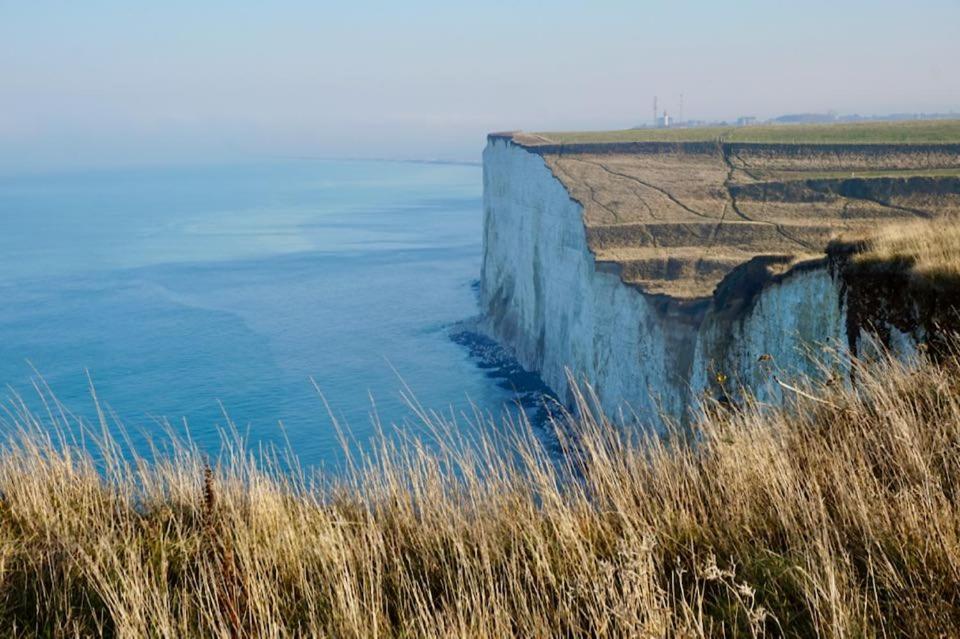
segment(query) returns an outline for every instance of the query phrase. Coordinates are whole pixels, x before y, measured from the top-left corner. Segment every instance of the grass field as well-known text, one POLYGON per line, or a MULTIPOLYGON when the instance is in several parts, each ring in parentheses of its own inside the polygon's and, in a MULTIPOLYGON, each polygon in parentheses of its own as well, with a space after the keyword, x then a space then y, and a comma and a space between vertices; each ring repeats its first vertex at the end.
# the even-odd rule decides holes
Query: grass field
POLYGON ((875 144, 884 143, 915 144, 960 143, 960 119, 895 122, 879 122, 803 125, 761 125, 742 127, 711 127, 664 129, 636 129, 617 131, 575 132, 546 132, 539 135, 559 143, 616 142, 639 142, 652 141, 677 142, 722 140, 730 142, 830 144, 846 143, 853 144, 875 144))
POLYGON ((891 362, 859 369, 854 390, 837 383, 810 387, 796 394, 797 410, 782 411, 747 405, 735 414, 715 406, 690 437, 679 431, 664 439, 635 439, 590 410, 591 401, 580 397, 582 417, 558 422, 566 457, 560 464, 523 425, 513 424, 505 441, 466 448, 451 428, 434 422, 444 447, 385 445, 342 480, 313 482, 299 474, 285 474, 229 446, 213 469, 188 445, 161 462, 124 461, 115 442, 104 441, 97 459, 55 437, 59 411, 34 416, 14 404, 3 425, 21 434, 4 446, 0 462, 0 625, 9 636, 234 637, 323 636, 345 638, 386 637, 923 637, 960 635, 960 372, 955 362, 907 367, 891 362))

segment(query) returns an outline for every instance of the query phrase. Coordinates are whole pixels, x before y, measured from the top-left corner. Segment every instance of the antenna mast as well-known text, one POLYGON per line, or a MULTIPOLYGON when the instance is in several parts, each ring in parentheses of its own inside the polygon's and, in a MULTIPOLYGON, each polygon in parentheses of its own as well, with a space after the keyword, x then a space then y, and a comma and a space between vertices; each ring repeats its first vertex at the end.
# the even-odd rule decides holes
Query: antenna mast
POLYGON ((657 96, 654 96, 653 101, 653 126, 656 127, 658 126, 658 100, 657 96))

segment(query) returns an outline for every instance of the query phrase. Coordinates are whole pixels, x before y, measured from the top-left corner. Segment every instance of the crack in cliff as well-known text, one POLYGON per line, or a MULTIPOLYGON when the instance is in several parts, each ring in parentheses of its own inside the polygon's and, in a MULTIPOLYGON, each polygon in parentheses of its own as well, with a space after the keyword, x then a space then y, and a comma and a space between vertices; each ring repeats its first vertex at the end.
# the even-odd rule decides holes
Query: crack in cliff
MULTIPOLYGON (((761 179, 758 175, 750 170, 754 168, 742 156, 739 151, 734 152, 734 156, 742 165, 740 169, 752 179, 758 181, 761 179)), ((728 175, 728 178, 732 177, 732 175, 728 175)))
POLYGON ((864 196, 846 195, 841 197, 848 199, 857 200, 868 202, 897 211, 904 212, 923 219, 931 220, 935 218, 934 214, 925 210, 893 204, 882 200, 878 198, 873 198, 864 196))
POLYGON ((696 273, 698 272, 708 254, 712 249, 715 244, 717 236, 721 227, 724 223, 728 205, 725 203, 720 216, 718 223, 714 226, 712 231, 707 240, 706 246, 705 246, 700 258, 699 257, 694 267, 696 273))
POLYGON ((699 217, 713 221, 717 219, 717 217, 703 213, 692 208, 677 198, 667 190, 650 183, 644 181, 634 176, 616 171, 608 167, 601 162, 594 162, 577 158, 571 158, 578 162, 595 166, 602 169, 608 173, 615 176, 633 181, 643 186, 659 192, 673 202, 685 210, 699 217))
MULTIPOLYGON (((651 206, 636 187, 631 185, 630 190, 637 199, 644 207, 649 215, 653 220, 660 221, 663 219, 656 214, 651 206)), ((595 191, 592 185, 585 181, 586 186, 591 190, 592 195, 595 191)), ((593 164, 593 163, 582 161, 581 162, 595 166, 604 170, 605 167, 593 164)), ((556 163, 558 167, 561 160, 558 156, 556 163)), ((572 177, 569 172, 564 171, 568 178, 572 177)), ((561 158, 568 160, 572 158, 561 158)), ((593 198, 595 202, 597 200, 593 198)), ((655 239, 654 244, 656 245, 655 239)))
POLYGON ((792 236, 784 230, 783 226, 777 223, 765 220, 757 220, 746 215, 740 208, 733 190, 733 179, 735 168, 730 159, 730 147, 721 140, 719 144, 721 156, 725 164, 728 168, 728 174, 723 184, 734 212, 742 219, 749 222, 773 226, 780 235, 789 241, 809 250, 816 251, 820 250, 809 243, 792 236))
POLYGON ((633 193, 637 198, 640 203, 644 205, 650 217, 655 220, 659 221, 662 219, 654 213, 653 209, 647 201, 637 192, 636 188, 632 188, 633 193))
MULTIPOLYGON (((624 223, 619 213, 601 202, 596 198, 595 189, 588 183, 584 183, 587 187, 591 201, 611 214, 618 223, 624 223)), ((653 247, 658 247, 659 245, 655 236, 643 225, 639 226, 653 247)), ((554 164, 557 171, 564 174, 571 183, 574 183, 569 174, 560 164, 561 158, 558 157, 554 164)), ((570 193, 569 187, 564 188, 570 193)), ((649 210, 649 205, 645 203, 649 210)))
POLYGON ((732 163, 729 156, 729 149, 722 141, 719 145, 722 158, 728 169, 727 175, 723 183, 723 185, 727 193, 732 208, 737 215, 744 220, 753 222, 753 220, 741 211, 732 187, 735 168, 732 163))
POLYGON ((935 216, 930 212, 925 210, 897 205, 877 199, 863 198, 880 205, 904 212, 910 213, 920 218, 929 220, 934 219, 935 216))
MULTIPOLYGON (((616 223, 623 223, 620 213, 600 201, 596 196, 596 189, 587 181, 582 182, 589 192, 589 199, 595 204, 612 215, 616 223)), ((569 181, 570 178, 569 173, 560 166, 559 157, 555 164, 557 169, 566 176, 569 181)))

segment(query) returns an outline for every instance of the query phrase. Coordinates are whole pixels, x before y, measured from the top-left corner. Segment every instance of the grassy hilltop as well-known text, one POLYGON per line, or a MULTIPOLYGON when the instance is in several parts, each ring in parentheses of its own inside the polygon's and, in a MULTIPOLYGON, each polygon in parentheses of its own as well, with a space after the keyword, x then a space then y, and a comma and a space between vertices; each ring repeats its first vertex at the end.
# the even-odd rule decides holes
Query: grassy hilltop
POLYGON ((790 264, 821 255, 832 240, 857 236, 909 220, 941 218, 960 215, 960 120, 841 124, 757 126, 722 128, 646 129, 606 132, 511 134, 513 141, 540 155, 554 176, 582 208, 588 246, 597 262, 615 270, 623 282, 649 294, 678 299, 709 299, 730 274, 760 255, 790 264))
POLYGON ((877 122, 795 125, 759 125, 739 127, 706 127, 659 129, 634 129, 614 131, 574 132, 545 132, 536 134, 550 141, 558 143, 617 142, 695 142, 721 140, 728 142, 802 144, 935 144, 960 143, 960 119, 954 120, 929 120, 898 122, 877 122))
MULTIPOLYGON (((213 469, 188 445, 163 462, 124 461, 115 442, 102 443, 101 462, 48 434, 62 424, 57 409, 37 417, 14 405, 3 425, 17 433, 0 457, 0 627, 18 636, 223 637, 527 637, 960 636, 960 342, 944 361, 905 365, 880 361, 857 369, 853 388, 837 382, 787 390, 796 402, 790 411, 746 405, 734 412, 713 404, 691 433, 677 431, 664 439, 636 439, 590 410, 590 398, 580 397, 582 416, 557 421, 566 455, 561 464, 525 426, 513 424, 505 441, 465 448, 450 427, 434 423, 446 446, 427 448, 414 441, 399 447, 386 444, 344 479, 314 481, 299 474, 285 474, 230 447, 213 469)), ((936 247, 938 234, 918 230, 910 241, 877 240, 866 257, 918 264, 915 277, 958 270, 936 247)))

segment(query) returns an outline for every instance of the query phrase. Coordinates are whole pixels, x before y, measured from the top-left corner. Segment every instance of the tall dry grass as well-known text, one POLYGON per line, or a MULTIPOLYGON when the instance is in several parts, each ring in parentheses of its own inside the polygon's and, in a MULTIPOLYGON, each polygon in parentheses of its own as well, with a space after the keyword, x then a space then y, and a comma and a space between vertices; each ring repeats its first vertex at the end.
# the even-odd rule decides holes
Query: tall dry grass
POLYGON ((952 282, 960 281, 960 219, 952 216, 933 220, 919 220, 914 222, 888 225, 872 232, 865 242, 865 250, 854 257, 858 262, 906 267, 917 278, 933 281, 944 280, 952 282))
POLYGON ((311 478, 249 455, 230 437, 224 454, 212 469, 197 450, 183 443, 171 455, 149 463, 121 455, 118 444, 105 437, 94 455, 55 437, 65 427, 55 407, 42 417, 14 405, 6 423, 18 429, 0 457, 0 622, 5 634, 29 636, 412 637, 960 636, 960 376, 954 360, 945 365, 884 363, 861 368, 855 388, 829 385, 808 388, 790 411, 746 405, 733 412, 718 407, 691 433, 676 432, 662 438, 632 438, 592 411, 590 400, 580 397, 582 417, 557 422, 565 455, 558 462, 524 423, 513 424, 511 437, 463 444, 452 429, 434 423, 440 442, 431 447, 385 439, 374 453, 357 459, 346 478, 311 478))

